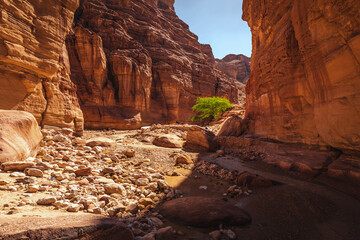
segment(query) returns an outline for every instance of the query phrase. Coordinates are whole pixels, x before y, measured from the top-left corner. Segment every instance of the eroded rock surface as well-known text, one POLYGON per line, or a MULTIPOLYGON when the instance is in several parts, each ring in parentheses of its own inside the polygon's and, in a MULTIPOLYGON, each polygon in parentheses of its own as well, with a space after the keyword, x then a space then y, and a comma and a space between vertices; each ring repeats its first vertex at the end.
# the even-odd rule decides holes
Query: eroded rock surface
POLYGON ((133 129, 145 124, 181 121, 188 121, 192 114, 191 107, 195 102, 197 96, 223 96, 237 103, 238 95, 238 90, 232 80, 215 68, 215 62, 210 45, 199 44, 197 35, 190 32, 189 27, 176 16, 173 6, 174 1, 154 0, 147 1, 137 0, 122 1, 104 0, 89 0, 83 2, 77 11, 75 19, 75 26, 67 40, 71 69, 71 78, 77 85, 80 104, 85 116, 85 124, 86 128, 99 129, 107 127, 125 129, 133 129))
POLYGON ((360 90, 360 34, 360 21, 359 16, 360 2, 355 0, 340 1, 320 0, 273 1, 245 0, 243 6, 243 19, 247 21, 251 29, 253 42, 251 76, 246 88, 247 97, 246 116, 254 121, 250 131, 255 135, 286 142, 327 145, 337 148, 344 149, 360 150, 360 114, 359 110, 360 90))
POLYGON ((241 54, 237 55, 233 54, 229 54, 222 59, 216 59, 216 67, 220 70, 224 72, 225 74, 231 78, 235 79, 239 82, 246 84, 250 76, 250 58, 246 56, 241 54))
MULTIPOLYGON (((29 113, 21 111, 0 110, 0 163, 22 161, 28 158, 36 155, 42 139, 42 135, 39 128, 37 123, 33 115, 29 113)), ((24 164, 20 163, 15 166, 19 167, 19 165, 25 166, 24 164)), ((30 167, 26 165, 25 167, 30 167)), ((8 166, 10 168, 12 167, 8 166)))
POLYGON ((0 85, 0 109, 11 109, 24 110, 32 113, 40 124, 74 128, 81 133, 83 126, 83 119, 76 95, 76 87, 71 81, 69 75, 69 66, 66 49, 64 43, 73 21, 74 13, 79 4, 78 0, 57 1, 53 0, 47 1, 34 0, 36 1, 0 1, 0 85))

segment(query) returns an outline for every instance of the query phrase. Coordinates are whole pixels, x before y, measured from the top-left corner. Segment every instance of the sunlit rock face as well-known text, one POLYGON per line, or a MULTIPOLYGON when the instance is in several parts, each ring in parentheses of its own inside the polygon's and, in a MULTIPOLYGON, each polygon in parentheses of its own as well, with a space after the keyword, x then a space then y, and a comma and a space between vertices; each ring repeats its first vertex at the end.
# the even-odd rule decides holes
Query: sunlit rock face
POLYGON ((81 132, 83 128, 83 122, 82 113, 79 107, 76 94, 76 87, 71 81, 69 75, 69 66, 65 44, 65 39, 72 25, 74 13, 79 4, 78 0, 55 0, 43 1, 39 0, 25 1, 6 1, 0 1, 0 109, 16 109, 31 112, 36 118, 38 122, 44 125, 53 125, 63 127, 71 127, 81 132))
POLYGON ((241 54, 237 55, 233 54, 229 54, 222 59, 216 59, 216 67, 220 70, 224 72, 225 74, 231 78, 235 79, 239 82, 246 84, 250 76, 250 58, 245 56, 241 54))
POLYGON ((244 0, 243 9, 243 19, 247 21, 251 29, 253 49, 251 61, 251 76, 246 88, 247 99, 246 116, 251 120, 250 134, 286 142, 326 145, 341 149, 360 150, 360 111, 359 107, 360 97, 360 1, 354 0, 337 1, 323 0, 291 0, 275 1, 244 0))
POLYGON ((74 26, 66 41, 69 54, 72 81, 77 85, 80 104, 84 114, 85 127, 95 129, 108 128, 128 129, 140 127, 145 124, 181 121, 188 121, 192 114, 191 108, 198 96, 224 96, 233 102, 237 102, 238 96, 238 90, 232 80, 215 68, 215 62, 210 45, 199 44, 197 36, 189 31, 189 27, 176 16, 173 5, 175 0, 153 0, 149 1, 141 0, 89 0, 82 1, 75 17, 74 26))

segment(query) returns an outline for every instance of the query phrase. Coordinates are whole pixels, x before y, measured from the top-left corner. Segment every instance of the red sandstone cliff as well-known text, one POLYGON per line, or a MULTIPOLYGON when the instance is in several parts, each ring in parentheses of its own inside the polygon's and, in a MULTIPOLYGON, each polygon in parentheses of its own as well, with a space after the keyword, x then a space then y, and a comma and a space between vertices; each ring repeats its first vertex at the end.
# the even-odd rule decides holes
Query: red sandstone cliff
POLYGON ((246 88, 247 99, 246 114, 252 121, 249 134, 287 142, 327 145, 341 149, 360 150, 360 17, 360 1, 356 0, 335 1, 325 0, 281 0, 275 1, 244 0, 243 9, 243 19, 247 21, 251 28, 252 34, 253 51, 251 61, 251 76, 246 88))
POLYGON ((72 25, 74 13, 79 4, 78 0, 51 0, 47 1, 34 0, 30 1, 0 1, 0 8, 0 109, 12 109, 25 110, 32 113, 40 124, 74 128, 81 133, 83 127, 83 119, 76 95, 76 87, 71 81, 69 75, 69 66, 66 48, 64 44, 66 36, 72 25))
POLYGON ((136 128, 144 124, 180 121, 188 121, 191 114, 191 106, 195 103, 196 97, 205 96, 223 96, 237 103, 238 91, 232 80, 215 68, 215 60, 210 46, 200 44, 196 35, 190 32, 188 26, 177 17, 173 8, 174 0, 125 0, 121 1, 109 0, 83 0, 76 14, 74 27, 67 41, 71 70, 71 79, 77 85, 79 101, 84 114, 85 127, 95 129, 108 128, 136 128))
POLYGON ((241 54, 237 55, 233 54, 229 54, 222 59, 216 59, 216 67, 220 70, 224 72, 228 77, 235 79, 239 82, 246 84, 250 76, 250 58, 245 56, 241 54))

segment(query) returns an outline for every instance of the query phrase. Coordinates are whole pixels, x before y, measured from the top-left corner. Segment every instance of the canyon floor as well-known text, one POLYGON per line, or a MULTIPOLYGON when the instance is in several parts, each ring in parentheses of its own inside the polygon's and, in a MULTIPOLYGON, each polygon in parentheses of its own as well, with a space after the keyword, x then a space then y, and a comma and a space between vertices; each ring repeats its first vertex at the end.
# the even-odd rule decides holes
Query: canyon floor
MULTIPOLYGON (((315 180, 308 179, 256 161, 256 153, 246 161, 219 151, 215 153, 202 153, 191 151, 178 147, 163 147, 152 144, 155 138, 165 136, 173 136, 176 144, 185 138, 186 132, 178 128, 158 125, 138 130, 124 131, 86 131, 82 138, 74 137, 68 132, 60 130, 43 130, 44 141, 37 157, 20 165, 16 163, 9 163, 0 173, 0 236, 4 239, 177 239, 358 239, 360 232, 360 202, 356 199, 315 180), (212 225, 209 219, 213 209, 206 209, 207 198, 228 206, 236 206, 245 210, 251 217, 251 223, 243 225, 229 226, 224 217, 224 224, 212 225), (163 213, 163 203, 182 198, 193 202, 194 198, 201 203, 197 211, 184 212, 181 219, 163 213), (209 222, 209 226, 197 227, 187 225, 195 218, 200 222, 209 222)), ((177 211, 181 212, 187 209, 178 204, 177 211)), ((156 145, 169 145, 168 141, 156 145)))

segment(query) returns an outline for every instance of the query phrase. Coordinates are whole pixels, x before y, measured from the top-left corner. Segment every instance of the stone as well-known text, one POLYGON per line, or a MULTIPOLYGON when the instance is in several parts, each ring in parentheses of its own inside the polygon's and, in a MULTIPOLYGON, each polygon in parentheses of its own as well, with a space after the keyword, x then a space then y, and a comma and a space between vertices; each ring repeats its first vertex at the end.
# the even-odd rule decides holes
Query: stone
POLYGON ((158 136, 154 139, 152 143, 157 146, 169 148, 180 148, 184 145, 183 144, 182 140, 178 137, 174 135, 161 135, 163 136, 158 136))
POLYGON ((133 203, 129 204, 126 208, 126 211, 132 213, 132 214, 136 214, 137 213, 139 209, 138 205, 137 205, 133 203))
MULTIPOLYGON (((28 157, 35 157, 40 146, 40 142, 42 139, 42 135, 39 127, 33 115, 29 113, 23 111, 7 110, 0 110, 0 163, 11 162, 25 161, 28 157)), ((0 93, 1 97, 4 96, 0 93)), ((1 64, 1 57, 0 62, 1 64)))
POLYGON ((154 204, 153 200, 149 198, 142 198, 139 200, 139 204, 146 206, 153 204, 154 204))
POLYGON ((86 145, 92 147, 98 146, 105 147, 112 147, 116 146, 116 142, 108 138, 102 137, 95 137, 97 138, 93 138, 86 141, 86 145))
POLYGON ((213 231, 209 233, 209 237, 213 240, 219 240, 221 236, 221 232, 218 230, 214 230, 216 231, 213 231))
POLYGON ((203 129, 199 127, 193 127, 188 130, 186 140, 185 147, 191 150, 203 152, 212 151, 216 151, 218 145, 217 144, 215 140, 215 135, 210 131, 203 129))
POLYGON ((170 226, 162 228, 161 228, 156 231, 155 239, 158 240, 166 240, 173 239, 175 238, 174 229, 170 226))
POLYGON ((0 179, 0 185, 6 185, 10 183, 11 182, 5 179, 0 179))
POLYGON ((195 227, 213 227, 222 224, 230 226, 244 225, 251 222, 251 218, 249 214, 243 210, 228 203, 219 200, 203 197, 183 197, 165 202, 160 208, 160 213, 165 217, 183 224, 195 227))
MULTIPOLYGON (((65 45, 65 37, 69 32, 73 22, 74 14, 79 5, 79 0, 69 0, 64 3, 55 1, 32 1, 26 4, 14 1, 7 2, 1 1, 0 7, 4 12, 0 33, 2 41, 2 50, 0 56, 0 100, 0 109, 13 109, 27 111, 33 114, 40 125, 48 125, 71 128, 81 133, 83 129, 83 117, 79 105, 76 93, 76 87, 69 77, 69 64, 67 51, 65 45)), ((30 146, 30 154, 34 150, 30 146)), ((38 138, 33 138, 34 142, 38 138)))
POLYGON ((145 186, 149 184, 149 179, 145 178, 139 178, 135 180, 135 184, 139 186, 145 186))
POLYGON ((243 0, 243 19, 248 22, 252 32, 253 48, 251 59, 251 75, 246 87, 246 116, 250 121, 248 135, 255 136, 282 142, 326 146, 330 146, 337 149, 360 151, 360 137, 359 133, 360 119, 359 101, 360 95, 359 49, 360 39, 360 26, 357 22, 360 2, 355 0, 339 1, 324 0, 315 2, 311 0, 297 1, 286 0, 276 5, 269 1, 251 0, 243 0), (280 22, 278 16, 283 16, 280 22))
POLYGON ((90 168, 82 168, 75 171, 76 176, 88 176, 92 174, 92 169, 90 168))
POLYGON ((228 237, 228 239, 233 240, 237 239, 237 238, 236 234, 231 230, 229 229, 225 229, 221 231, 223 232, 222 233, 228 237))
POLYGON ((78 212, 80 209, 80 205, 78 204, 74 204, 70 205, 67 209, 68 212, 78 212))
POLYGON ((39 170, 41 169, 33 168, 26 168, 24 172, 25 172, 26 175, 31 176, 39 177, 43 177, 43 171, 39 170))
POLYGON ((181 155, 176 156, 176 164, 193 164, 193 161, 190 156, 189 156, 185 154, 181 154, 181 155))
POLYGON ((37 202, 38 205, 50 205, 56 202, 56 198, 54 197, 43 197, 45 198, 38 199, 37 202))
POLYGON ((109 194, 117 193, 123 195, 121 196, 126 196, 126 191, 123 185, 115 183, 109 183, 104 185, 105 193, 111 195, 109 194))
POLYGON ((39 191, 39 185, 29 184, 27 188, 26 189, 28 193, 35 193, 39 191))
POLYGON ((123 151, 123 154, 130 158, 134 156, 135 156, 135 150, 133 149, 125 149, 127 150, 123 151))
POLYGON ((23 171, 28 168, 34 167, 35 165, 35 163, 33 162, 6 162, 8 163, 3 163, 2 166, 1 166, 4 171, 23 171))

